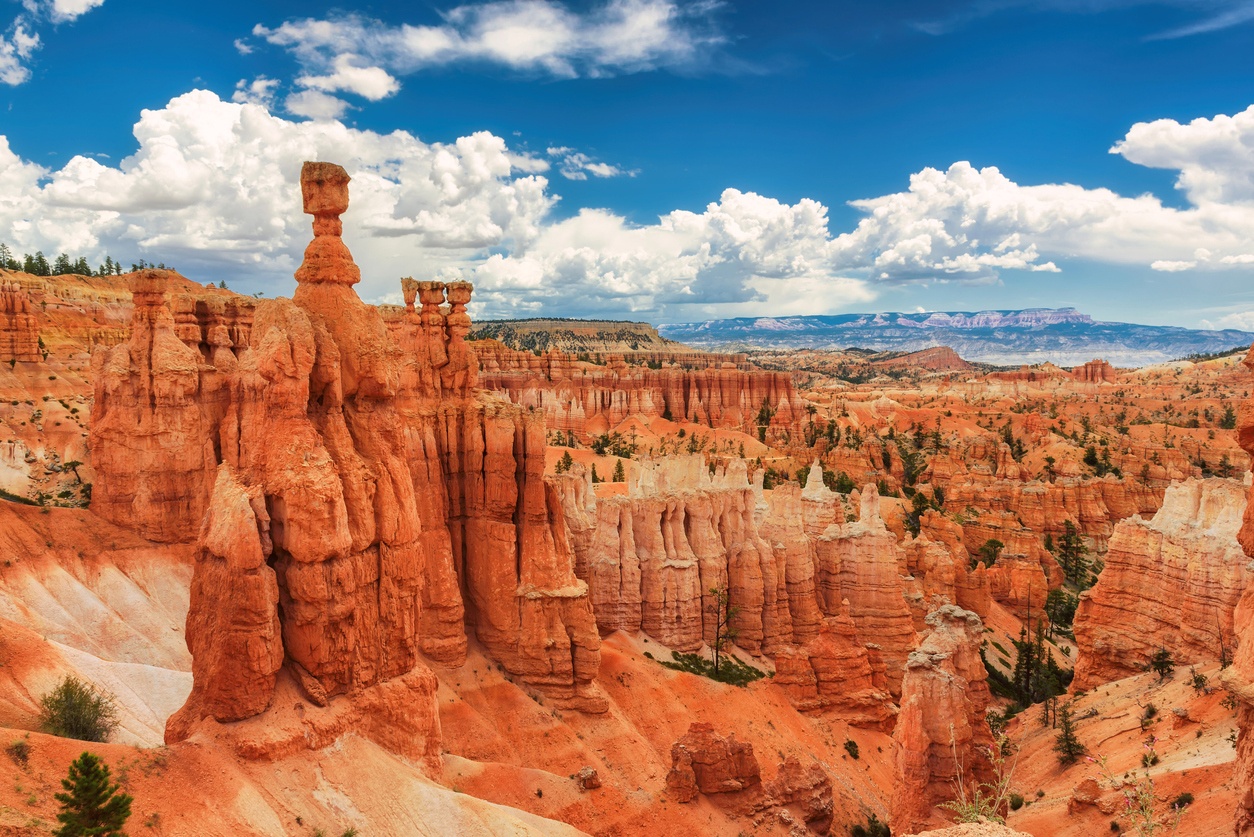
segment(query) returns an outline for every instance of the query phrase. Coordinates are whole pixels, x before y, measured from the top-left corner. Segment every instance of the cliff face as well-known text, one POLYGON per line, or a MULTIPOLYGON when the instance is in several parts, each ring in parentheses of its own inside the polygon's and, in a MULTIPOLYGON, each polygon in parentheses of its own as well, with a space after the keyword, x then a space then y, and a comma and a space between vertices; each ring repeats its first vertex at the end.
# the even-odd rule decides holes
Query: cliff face
MULTIPOLYGON (((1235 833, 1241 837, 1254 836, 1254 587, 1247 587, 1242 594, 1234 615, 1234 630, 1239 645, 1232 665, 1224 673, 1223 683, 1238 701, 1237 718, 1239 729, 1234 777, 1238 798, 1235 820, 1235 833)), ((1240 405, 1238 416, 1238 439, 1244 450, 1254 456, 1254 399, 1248 399, 1240 405)), ((1247 494, 1247 501, 1238 539, 1246 556, 1254 558, 1254 499, 1247 494)), ((1254 348, 1243 361, 1246 367, 1254 372, 1254 348)), ((1254 486, 1248 492, 1254 495, 1254 486)))
MULTIPOLYGON (((379 718, 397 698, 419 701, 406 727, 417 741, 430 737, 435 683, 418 654, 456 665, 465 657, 465 622, 505 669, 545 691, 559 704, 594 711, 605 708, 594 688, 599 642, 585 584, 576 578, 560 508, 542 479, 544 435, 541 419, 475 390, 476 365, 465 342, 471 286, 407 283, 405 321, 391 333, 376 310, 362 303, 351 288, 360 276, 340 235, 339 215, 347 208, 347 175, 337 166, 309 163, 301 174, 306 210, 314 216, 314 237, 299 271, 295 300, 261 301, 247 323, 222 311, 221 322, 202 330, 192 316, 179 323, 165 295, 166 276, 156 271, 136 275, 133 332, 127 343, 99 354, 93 443, 97 476, 94 510, 157 541, 187 541, 199 534, 188 624, 195 679, 192 696, 166 729, 172 741, 186 736, 201 717, 236 720, 260 713, 270 704, 282 661, 315 705, 349 692, 379 718)), ((404 751, 430 754, 412 742, 404 751)))
POLYGON ((556 351, 538 357, 484 341, 475 346, 483 358, 482 386, 503 393, 511 402, 542 411, 550 428, 582 435, 598 435, 612 429, 630 415, 670 418, 755 434, 764 404, 771 412, 768 433, 772 439, 786 431, 799 432, 805 407, 788 374, 745 368, 746 364, 729 361, 711 365, 709 357, 699 360, 659 355, 656 360, 645 358, 640 366, 628 364, 624 355, 609 355, 601 366, 556 351))
POLYGON ((0 361, 40 362, 41 358, 39 330, 37 319, 32 309, 31 301, 26 289, 14 278, 0 277, 0 361))
POLYGON ((1219 659, 1222 652, 1230 656, 1234 647, 1233 611, 1244 589, 1254 576, 1236 538, 1246 506, 1245 487, 1231 480, 1207 479, 1174 484, 1167 490, 1162 507, 1149 522, 1133 516, 1116 525, 1098 583, 1082 596, 1074 624, 1079 654, 1075 671, 1075 686, 1080 690, 1144 671, 1153 653, 1160 647, 1168 649, 1179 665, 1219 659))
POLYGON ((899 779, 894 792, 892 823, 894 832, 910 832, 927 824, 933 804, 954 798, 953 784, 963 778, 967 782, 984 778, 989 766, 987 752, 994 742, 985 714, 990 700, 986 672, 979 654, 984 629, 979 617, 952 605, 931 613, 926 620, 930 631, 918 648, 909 655, 902 685, 901 711, 893 738, 898 743, 897 764, 899 779))

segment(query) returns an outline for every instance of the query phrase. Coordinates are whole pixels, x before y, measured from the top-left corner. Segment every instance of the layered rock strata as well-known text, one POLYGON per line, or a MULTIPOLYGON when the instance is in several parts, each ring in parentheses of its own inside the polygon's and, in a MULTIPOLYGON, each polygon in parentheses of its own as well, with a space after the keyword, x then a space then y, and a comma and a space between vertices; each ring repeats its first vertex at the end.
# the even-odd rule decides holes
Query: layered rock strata
POLYGON ((1082 595, 1073 626, 1079 651, 1075 672, 1075 687, 1081 690, 1144 671, 1156 650, 1166 648, 1180 665, 1230 658, 1235 646, 1233 615, 1237 602, 1254 575, 1237 539, 1246 505, 1245 487, 1232 480, 1206 479, 1174 484, 1167 489, 1162 507, 1149 521, 1133 516, 1116 525, 1097 585, 1082 595))
POLYGON ((26 289, 14 279, 0 276, 0 361, 37 362, 41 360, 39 325, 26 289))
POLYGON ((542 411, 550 429, 573 432, 584 437, 605 433, 632 415, 690 421, 711 427, 734 429, 756 435, 762 418, 770 438, 779 438, 785 432, 799 433, 806 409, 788 373, 759 370, 729 361, 713 366, 681 362, 668 358, 629 364, 623 355, 609 355, 602 366, 555 352, 540 356, 479 344, 485 363, 482 386, 503 393, 514 403, 542 411))

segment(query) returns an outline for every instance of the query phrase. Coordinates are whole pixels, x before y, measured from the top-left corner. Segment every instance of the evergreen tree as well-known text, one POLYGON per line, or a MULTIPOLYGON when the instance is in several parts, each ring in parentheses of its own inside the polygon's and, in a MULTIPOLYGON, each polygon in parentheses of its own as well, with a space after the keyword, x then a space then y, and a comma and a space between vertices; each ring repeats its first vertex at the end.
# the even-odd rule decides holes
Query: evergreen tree
POLYGON ((618 483, 625 482, 625 471, 622 460, 620 458, 616 463, 612 477, 612 481, 618 483))
POLYGON ((555 466, 555 473, 564 473, 568 472, 573 464, 573 458, 569 450, 566 450, 555 466))
POLYGON ((58 255, 53 265, 53 275, 64 275, 72 273, 72 264, 67 254, 63 253, 58 255))
POLYGON ((1087 588, 1091 581, 1089 569, 1088 550, 1074 523, 1069 519, 1064 522, 1064 533, 1057 543, 1057 559, 1068 581, 1081 589, 1087 588))
POLYGON ((12 252, 5 243, 0 243, 0 269, 17 270, 21 269, 21 264, 15 259, 12 252))
POLYGON ((1225 406, 1224 414, 1220 420, 1219 425, 1221 429, 1235 429, 1236 425, 1236 414, 1231 404, 1225 406))
POLYGON ((1175 666, 1175 662, 1171 652, 1164 647, 1160 647, 1151 657, 1149 665, 1149 669, 1158 674, 1160 681, 1166 679, 1173 674, 1175 666))
POLYGON ((58 793, 54 796, 63 806, 56 819, 63 825, 53 833, 58 837, 126 837, 122 829, 130 815, 133 799, 129 794, 121 793, 118 785, 110 783, 110 769, 98 757, 86 751, 70 765, 67 778, 61 781, 66 793, 58 793))
POLYGON ((1087 752, 1087 748, 1077 737, 1069 703, 1059 709, 1056 716, 1058 732, 1054 747, 1060 764, 1066 766, 1074 763, 1087 752))

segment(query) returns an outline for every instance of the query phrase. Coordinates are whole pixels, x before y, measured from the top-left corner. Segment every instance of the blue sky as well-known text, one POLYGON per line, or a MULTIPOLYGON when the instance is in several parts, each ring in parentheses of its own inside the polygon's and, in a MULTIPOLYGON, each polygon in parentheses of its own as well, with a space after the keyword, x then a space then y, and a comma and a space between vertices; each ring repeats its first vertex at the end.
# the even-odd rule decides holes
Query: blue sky
POLYGON ((362 297, 393 301, 400 275, 475 280, 478 315, 587 315, 671 321, 727 316, 879 310, 961 310, 1073 305, 1102 319, 1254 328, 1254 4, 1229 0, 981 0, 977 2, 678 2, 647 0, 331 5, 312 2, 181 4, 119 0, 0 0, 0 239, 16 250, 169 262, 193 278, 269 295, 288 294, 309 230, 294 185, 302 158, 341 161, 355 177, 345 237, 363 268, 362 297))

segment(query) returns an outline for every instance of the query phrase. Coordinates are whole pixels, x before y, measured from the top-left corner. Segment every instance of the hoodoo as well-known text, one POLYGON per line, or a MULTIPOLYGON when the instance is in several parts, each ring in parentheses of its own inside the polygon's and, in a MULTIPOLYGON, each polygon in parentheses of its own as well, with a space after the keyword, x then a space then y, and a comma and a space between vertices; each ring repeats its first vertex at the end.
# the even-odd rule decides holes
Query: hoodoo
POLYGON ((467 626, 507 670, 565 705, 594 712, 605 709, 595 687, 599 641, 585 583, 577 579, 560 507, 543 480, 544 433, 541 418, 475 389, 476 361, 467 346, 469 283, 406 283, 407 315, 391 332, 375 309, 362 303, 352 288, 361 275, 340 235, 348 200, 348 174, 336 165, 309 162, 302 171, 301 191, 316 234, 297 273, 296 297, 257 303, 245 347, 212 332, 204 352, 178 338, 162 272, 144 271, 133 279, 134 313, 131 339, 98 357, 93 444, 97 477, 94 510, 157 541, 197 541, 187 637, 195 674, 192 696, 167 727, 170 741, 186 737, 199 719, 238 720, 263 712, 271 702, 282 666, 317 705, 344 695, 361 704, 418 699, 414 733, 431 731, 434 682, 420 656, 455 666, 465 658, 467 626))

